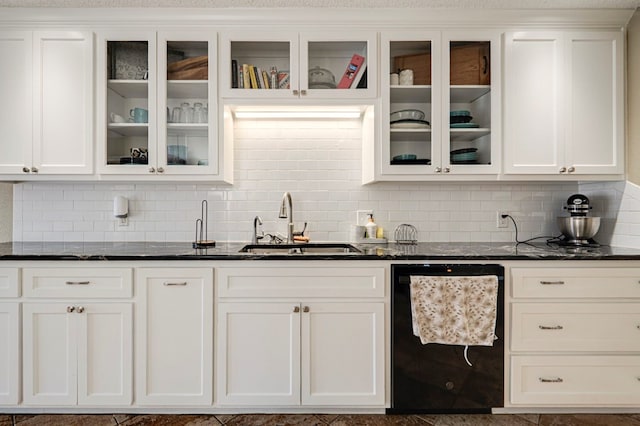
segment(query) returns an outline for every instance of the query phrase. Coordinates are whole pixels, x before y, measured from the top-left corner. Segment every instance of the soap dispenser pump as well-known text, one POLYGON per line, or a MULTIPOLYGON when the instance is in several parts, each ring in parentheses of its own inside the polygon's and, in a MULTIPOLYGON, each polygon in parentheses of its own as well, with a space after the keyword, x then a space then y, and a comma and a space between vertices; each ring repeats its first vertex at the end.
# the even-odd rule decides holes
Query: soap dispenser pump
POLYGON ((366 230, 365 236, 366 234, 366 238, 376 238, 377 230, 377 226, 373 218, 373 214, 369 214, 369 217, 368 222, 365 226, 366 230))

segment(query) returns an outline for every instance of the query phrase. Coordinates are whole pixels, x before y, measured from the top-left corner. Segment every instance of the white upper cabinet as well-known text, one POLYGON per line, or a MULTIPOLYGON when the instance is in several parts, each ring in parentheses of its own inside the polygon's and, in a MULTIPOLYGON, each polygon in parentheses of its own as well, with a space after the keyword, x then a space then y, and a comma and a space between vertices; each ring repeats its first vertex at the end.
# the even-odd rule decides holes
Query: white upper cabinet
POLYGON ((621 175, 624 171, 623 155, 624 139, 623 48, 622 33, 617 31, 562 32, 558 31, 527 31, 505 33, 505 105, 504 174, 546 174, 561 177, 576 175, 621 175))
POLYGON ((154 173, 157 166, 157 116, 156 112, 157 106, 156 34, 152 31, 141 31, 137 32, 120 31, 112 33, 99 33, 97 44, 97 142, 99 147, 98 162, 99 174, 141 174, 154 173))
POLYGON ((7 112, 0 120, 0 148, 3 154, 0 159, 0 174, 13 175, 20 179, 27 179, 37 174, 56 175, 91 175, 93 171, 93 36, 91 32, 57 30, 30 32, 0 32, 0 53, 5 60, 0 64, 0 72, 3 77, 0 85, 2 109, 7 112))
POLYGON ((499 38, 496 32, 477 31, 449 32, 383 32, 381 38, 381 95, 382 99, 381 134, 378 139, 373 160, 365 163, 364 181, 381 180, 420 180, 441 179, 440 176, 497 174, 499 170, 500 148, 500 77, 499 38), (375 173, 368 172, 366 164, 373 165, 375 173))
POLYGON ((12 59, 0 61, 0 90, 2 94, 0 101, 4 114, 0 114, 0 150, 2 154, 0 158, 0 174, 13 174, 30 173, 32 161, 32 125, 33 121, 32 76, 33 71, 32 38, 32 32, 0 32, 0 57, 12 59))
POLYGON ((286 99, 306 98, 325 99, 351 99, 372 98, 376 97, 377 78, 376 33, 359 31, 343 32, 262 32, 257 37, 255 31, 230 32, 221 34, 221 67, 220 84, 222 96, 227 98, 286 99))
POLYGON ((100 33, 98 37, 97 59, 98 69, 97 113, 98 121, 99 171, 105 179, 126 179, 135 174, 146 180, 230 180, 231 163, 224 158, 230 154, 230 143, 219 143, 218 117, 217 100, 217 40, 214 32, 184 30, 180 31, 143 31, 100 33))

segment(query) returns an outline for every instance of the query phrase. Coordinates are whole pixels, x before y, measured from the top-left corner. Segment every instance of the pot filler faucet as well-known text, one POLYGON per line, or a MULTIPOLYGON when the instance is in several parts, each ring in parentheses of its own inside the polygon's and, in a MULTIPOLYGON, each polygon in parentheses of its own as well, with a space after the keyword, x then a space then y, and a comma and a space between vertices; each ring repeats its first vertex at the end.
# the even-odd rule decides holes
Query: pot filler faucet
POLYGON ((283 195, 282 201, 279 214, 279 218, 288 218, 287 239, 286 244, 294 244, 294 230, 293 213, 292 198, 290 192, 285 192, 283 195))

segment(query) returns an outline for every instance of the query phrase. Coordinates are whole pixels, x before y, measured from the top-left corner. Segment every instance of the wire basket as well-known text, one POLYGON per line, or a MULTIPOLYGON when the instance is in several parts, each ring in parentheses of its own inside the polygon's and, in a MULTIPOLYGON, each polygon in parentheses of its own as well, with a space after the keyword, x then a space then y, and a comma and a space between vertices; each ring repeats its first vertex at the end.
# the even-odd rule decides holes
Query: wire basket
POLYGON ((402 244, 413 245, 417 244, 417 229, 413 225, 407 224, 401 224, 395 229, 394 234, 394 238, 397 244, 402 244))

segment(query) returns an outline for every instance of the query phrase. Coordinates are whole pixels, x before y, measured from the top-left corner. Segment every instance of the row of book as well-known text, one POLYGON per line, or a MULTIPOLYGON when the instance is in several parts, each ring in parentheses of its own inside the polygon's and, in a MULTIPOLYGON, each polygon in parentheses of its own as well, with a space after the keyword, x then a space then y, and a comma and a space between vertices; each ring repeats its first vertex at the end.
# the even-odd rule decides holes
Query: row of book
MULTIPOLYGON (((234 58, 232 61, 232 88, 255 89, 290 89, 290 78, 288 70, 277 70, 276 66, 271 67, 269 71, 262 69, 251 64, 239 64, 234 58)), ((338 89, 355 88, 367 88, 366 63, 366 58, 360 55, 354 54, 349 62, 344 73, 336 86, 338 89)))
POLYGON ((289 72, 284 70, 279 70, 275 67, 271 67, 269 71, 262 69, 251 64, 238 64, 237 60, 232 60, 232 88, 257 89, 289 89, 289 72))

